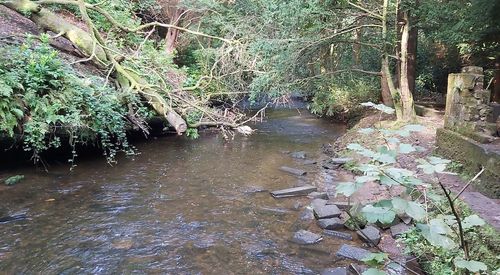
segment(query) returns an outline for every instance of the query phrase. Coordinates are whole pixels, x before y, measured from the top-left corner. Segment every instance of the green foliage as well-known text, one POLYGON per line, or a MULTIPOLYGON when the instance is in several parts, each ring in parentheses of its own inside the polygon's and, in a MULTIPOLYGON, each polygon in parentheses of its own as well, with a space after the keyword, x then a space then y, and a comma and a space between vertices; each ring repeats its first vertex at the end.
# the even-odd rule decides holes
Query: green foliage
POLYGON ((373 267, 382 266, 388 259, 388 254, 386 253, 370 253, 369 255, 362 259, 363 262, 370 266, 375 266, 373 267))
MULTIPOLYGON (((464 251, 458 249, 460 237, 457 220, 454 215, 448 215, 428 213, 427 209, 434 207, 441 210, 451 207, 447 201, 432 191, 432 185, 428 184, 417 178, 418 172, 398 167, 397 158, 398 154, 411 154, 417 151, 418 147, 408 143, 402 143, 400 138, 425 129, 420 125, 406 125, 398 129, 383 129, 367 128, 359 130, 360 133, 370 135, 379 134, 383 136, 387 144, 376 151, 367 148, 357 143, 348 144, 347 148, 368 159, 365 163, 358 165, 357 170, 364 174, 356 177, 354 182, 345 182, 338 184, 335 193, 350 197, 368 182, 376 182, 390 190, 395 186, 403 187, 405 191, 398 195, 391 198, 368 204, 361 208, 361 213, 368 223, 376 223, 389 224, 393 222, 397 215, 405 214, 417 222, 416 229, 406 236, 407 242, 413 250, 422 247, 422 242, 431 247, 424 250, 427 254, 445 257, 433 262, 444 272, 438 274, 450 274, 454 270, 453 263, 455 263, 455 268, 470 270, 474 272, 486 269, 488 263, 476 261, 482 257, 473 258, 467 261, 463 260, 464 251), (426 197, 425 202, 419 195, 424 193, 426 197), (443 251, 455 251, 453 253, 443 251)), ((418 168, 426 175, 434 175, 445 172, 451 161, 434 156, 430 156, 423 159, 418 159, 418 168)), ((461 225, 469 239, 486 223, 475 214, 466 215, 462 212, 461 225)), ((392 113, 392 108, 368 102, 362 105, 387 113, 392 113)), ((378 260, 373 256, 366 261, 378 260)), ((421 256, 419 251, 416 256, 421 256)))
MULTIPOLYGON (((69 140, 70 147, 75 148, 77 144, 96 142, 100 145, 108 161, 113 163, 117 152, 124 152, 132 155, 135 150, 127 141, 126 130, 129 125, 123 114, 127 113, 127 109, 122 104, 115 91, 98 80, 89 78, 82 78, 61 62, 56 53, 48 44, 47 40, 42 38, 42 43, 38 44, 30 40, 25 44, 19 47, 8 47, 0 48, 0 81, 2 89, 2 95, 12 95, 0 97, 0 111, 5 118, 7 113, 15 114, 15 119, 8 119, 0 121, 0 131, 11 136, 17 134, 22 137, 25 151, 33 152, 35 160, 39 159, 39 154, 51 148, 57 148, 61 146, 61 136, 69 140)), ((72 161, 77 154, 74 148, 72 161)))
POLYGON ((18 183, 22 180, 24 179, 24 175, 14 175, 16 176, 12 176, 8 178, 4 181, 5 184, 10 186, 13 185, 17 184, 18 183))

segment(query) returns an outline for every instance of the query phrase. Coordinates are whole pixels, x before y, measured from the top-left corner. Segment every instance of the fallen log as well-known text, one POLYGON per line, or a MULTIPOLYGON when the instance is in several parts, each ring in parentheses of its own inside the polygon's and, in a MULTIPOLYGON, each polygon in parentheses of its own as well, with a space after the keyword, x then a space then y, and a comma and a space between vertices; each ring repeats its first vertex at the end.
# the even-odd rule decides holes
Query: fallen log
POLYGON ((60 16, 41 6, 40 4, 30 0, 13 0, 1 4, 27 17, 31 20, 44 31, 51 31, 68 39, 91 60, 95 61, 100 67, 112 65, 114 67, 117 81, 123 90, 138 93, 146 99, 156 112, 167 120, 176 130, 179 135, 187 130, 187 124, 183 118, 169 106, 163 97, 156 90, 149 88, 144 88, 144 86, 148 87, 147 82, 138 75, 119 64, 115 59, 102 45, 102 39, 91 22, 86 12, 85 3, 82 1, 78 1, 83 18, 89 28, 88 32, 70 23, 60 16))

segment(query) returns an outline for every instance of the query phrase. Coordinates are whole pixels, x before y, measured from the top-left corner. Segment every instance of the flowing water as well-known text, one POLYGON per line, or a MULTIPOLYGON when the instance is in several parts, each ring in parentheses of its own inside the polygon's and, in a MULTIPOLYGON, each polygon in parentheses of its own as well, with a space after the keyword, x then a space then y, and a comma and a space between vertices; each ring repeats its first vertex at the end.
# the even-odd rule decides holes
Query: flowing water
MULTIPOLYGON (((330 142, 345 130, 345 126, 334 124, 291 109, 269 112, 266 122, 256 126, 260 131, 249 137, 237 137, 231 141, 225 141, 219 134, 209 133, 194 141, 181 137, 163 137, 137 146, 141 154, 132 159, 121 158, 116 166, 111 167, 101 158, 79 161, 75 170, 70 173, 67 165, 51 166, 48 173, 38 171, 31 167, 9 171, 10 174, 25 174, 25 180, 14 186, 0 188, 0 216, 24 213, 27 219, 0 224, 0 273, 13 274, 128 274, 132 273, 189 274, 244 274, 248 273, 287 274, 314 273, 323 268, 346 265, 333 255, 343 241, 325 237, 321 243, 303 247, 290 242, 291 235, 302 225, 297 221, 303 207, 310 201, 305 198, 274 199, 265 191, 291 187, 306 183, 322 184, 331 179, 316 165, 306 165, 283 152, 304 150, 309 153, 311 159, 318 158, 321 144, 330 142), (309 172, 307 176, 296 177, 277 170, 284 165, 305 169, 309 172)), ((319 231, 313 223, 309 230, 319 231)))

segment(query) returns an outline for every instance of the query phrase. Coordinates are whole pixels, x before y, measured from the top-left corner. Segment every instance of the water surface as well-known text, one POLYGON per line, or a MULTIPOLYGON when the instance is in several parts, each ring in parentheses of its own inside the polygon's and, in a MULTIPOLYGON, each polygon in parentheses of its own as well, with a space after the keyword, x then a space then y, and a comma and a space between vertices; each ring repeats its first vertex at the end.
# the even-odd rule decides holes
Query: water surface
MULTIPOLYGON (((321 184, 330 179, 315 165, 304 165, 301 160, 293 159, 282 151, 307 151, 312 159, 318 157, 321 144, 331 142, 344 131, 344 126, 315 118, 303 111, 281 110, 268 113, 267 121, 257 126, 260 131, 249 137, 236 136, 234 140, 226 141, 217 133, 205 133, 197 140, 192 141, 182 137, 164 137, 137 146, 141 154, 132 159, 122 158, 116 166, 111 167, 101 158, 79 161, 76 169, 70 173, 68 165, 52 166, 47 174, 30 167, 8 172, 27 176, 18 186, 0 188, 0 216, 26 212, 28 219, 0 225, 0 269, 1 273, 82 274, 150 273, 191 274, 244 274, 248 273, 287 274, 314 273, 323 268, 344 265, 333 256, 341 241, 326 238, 319 245, 301 246, 289 242, 290 238, 300 225, 297 220, 303 207, 296 208, 309 202, 304 198, 274 199, 265 191, 291 187, 306 183, 321 184), (296 177, 277 170, 283 165, 306 169, 309 173, 304 177, 296 177)), ((309 229, 318 231, 314 225, 309 229)))

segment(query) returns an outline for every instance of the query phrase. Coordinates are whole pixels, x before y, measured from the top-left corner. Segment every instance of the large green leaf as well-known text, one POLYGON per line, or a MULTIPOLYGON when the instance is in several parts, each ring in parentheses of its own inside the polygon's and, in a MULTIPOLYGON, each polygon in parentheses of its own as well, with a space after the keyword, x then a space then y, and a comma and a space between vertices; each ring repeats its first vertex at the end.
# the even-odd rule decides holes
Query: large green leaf
POLYGON ((388 224, 392 223, 395 217, 396 213, 389 207, 376 207, 372 205, 368 205, 364 207, 361 211, 366 219, 369 223, 375 223, 379 221, 384 224, 388 224))
POLYGON ((485 221, 479 217, 480 216, 474 214, 463 219, 462 224, 463 228, 467 229, 471 228, 475 226, 481 226, 485 225, 485 221))
POLYGON ((457 247, 456 243, 451 239, 445 235, 439 234, 435 232, 432 231, 430 226, 426 224, 417 224, 417 227, 420 231, 423 237, 432 245, 440 247, 447 249, 453 249, 457 247))
POLYGON ((362 275, 385 275, 387 274, 383 271, 378 269, 373 268, 369 268, 369 269, 363 272, 362 275))
POLYGON ((352 182, 340 182, 342 183, 338 183, 336 187, 336 194, 341 194, 345 196, 349 197, 357 191, 360 187, 360 186, 352 182))
POLYGON ((388 254, 386 253, 371 253, 367 255, 367 256, 360 260, 362 261, 370 266, 379 266, 385 263, 385 262, 388 258, 388 254))
POLYGON ((466 269, 470 271, 475 273, 476 272, 483 271, 487 270, 487 266, 482 262, 477 261, 473 260, 469 260, 469 261, 463 259, 457 258, 454 261, 454 263, 456 267, 466 269))
POLYGON ((399 145, 399 152, 403 154, 406 154, 411 153, 416 151, 416 149, 410 144, 402 143, 400 144, 399 145))

